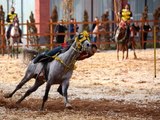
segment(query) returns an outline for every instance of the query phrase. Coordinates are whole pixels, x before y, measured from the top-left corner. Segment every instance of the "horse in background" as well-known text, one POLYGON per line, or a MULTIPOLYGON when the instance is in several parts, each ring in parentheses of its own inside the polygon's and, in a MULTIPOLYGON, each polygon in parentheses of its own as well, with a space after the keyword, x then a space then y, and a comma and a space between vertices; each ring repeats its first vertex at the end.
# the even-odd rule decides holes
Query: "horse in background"
MULTIPOLYGON (((28 67, 24 76, 20 83, 17 85, 13 92, 12 92, 8 94, 4 95, 4 97, 8 98, 12 97, 14 93, 18 90, 27 82, 33 78, 35 79, 35 82, 33 86, 27 90, 25 94, 17 101, 17 104, 21 103, 22 101, 23 100, 33 92, 37 90, 40 86, 46 82, 46 87, 45 94, 43 98, 42 107, 41 105, 41 110, 43 110, 45 102, 46 102, 48 98, 48 94, 50 90, 52 84, 59 84, 59 86, 57 90, 64 98, 64 102, 66 107, 69 108, 71 108, 71 106, 68 100, 68 95, 67 91, 69 86, 69 81, 73 73, 74 67, 75 69, 75 64, 79 56, 82 52, 87 52, 87 53, 91 52, 91 43, 89 39, 89 36, 87 32, 84 32, 82 33, 76 37, 74 41, 67 51, 58 55, 55 55, 53 61, 47 63, 47 62, 41 63, 43 62, 39 62, 35 64, 34 63, 34 59, 29 63, 28 67)), ((54 56, 50 56, 51 58, 54 56)))
POLYGON ((131 47, 134 52, 134 58, 136 59, 137 57, 135 51, 135 46, 136 46, 133 36, 131 40, 130 37, 131 39, 130 35, 135 33, 131 33, 134 32, 133 26, 132 28, 131 26, 132 31, 130 30, 130 26, 125 23, 123 23, 123 22, 119 24, 119 26, 116 31, 115 38, 116 45, 117 51, 117 58, 119 61, 119 51, 122 51, 122 61, 124 58, 125 50, 126 52, 126 59, 128 59, 128 54, 129 44, 131 44, 131 47))
POLYGON ((8 53, 10 56, 11 57, 15 57, 15 50, 14 45, 16 42, 16 47, 17 59, 18 57, 18 45, 20 42, 21 36, 19 26, 19 21, 17 17, 15 17, 13 21, 13 25, 10 32, 10 38, 8 40, 8 44, 7 42, 8 48, 8 53))

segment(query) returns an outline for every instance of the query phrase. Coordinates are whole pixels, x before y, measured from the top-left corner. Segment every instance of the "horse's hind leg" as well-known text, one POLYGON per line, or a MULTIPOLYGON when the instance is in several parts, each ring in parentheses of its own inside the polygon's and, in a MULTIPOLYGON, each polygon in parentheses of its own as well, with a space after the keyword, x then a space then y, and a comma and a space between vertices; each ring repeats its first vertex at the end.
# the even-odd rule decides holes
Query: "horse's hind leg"
POLYGON ((132 46, 134 53, 134 59, 137 59, 137 54, 136 56, 135 48, 136 44, 134 40, 132 42, 132 46))
POLYGON ((5 98, 9 98, 13 96, 14 93, 18 90, 28 81, 32 78, 34 77, 30 75, 31 76, 25 75, 24 77, 19 84, 18 84, 13 92, 9 94, 5 94, 4 96, 5 98))
POLYGON ((136 56, 135 48, 134 50, 134 59, 137 59, 137 54, 136 56))
POLYGON ((33 92, 37 90, 41 85, 45 83, 45 81, 37 79, 36 80, 33 86, 27 90, 25 94, 23 95, 25 96, 23 96, 15 103, 19 104, 20 103, 28 96, 33 92))

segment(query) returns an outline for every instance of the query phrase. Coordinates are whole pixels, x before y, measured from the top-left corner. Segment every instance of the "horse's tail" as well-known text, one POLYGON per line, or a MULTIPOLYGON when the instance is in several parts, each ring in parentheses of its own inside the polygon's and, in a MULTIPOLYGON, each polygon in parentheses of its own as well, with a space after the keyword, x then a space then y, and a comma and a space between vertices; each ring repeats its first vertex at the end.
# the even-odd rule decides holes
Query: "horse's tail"
POLYGON ((23 50, 23 60, 26 64, 30 63, 28 62, 32 60, 38 55, 39 52, 37 50, 29 48, 24 47, 23 50))

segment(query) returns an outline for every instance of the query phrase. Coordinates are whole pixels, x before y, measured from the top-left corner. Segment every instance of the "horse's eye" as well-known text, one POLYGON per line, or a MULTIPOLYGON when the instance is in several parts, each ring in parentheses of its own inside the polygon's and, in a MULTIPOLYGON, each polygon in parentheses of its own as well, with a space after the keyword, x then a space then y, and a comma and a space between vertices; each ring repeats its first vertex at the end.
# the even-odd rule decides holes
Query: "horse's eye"
POLYGON ((88 43, 87 46, 88 47, 91 45, 88 43))

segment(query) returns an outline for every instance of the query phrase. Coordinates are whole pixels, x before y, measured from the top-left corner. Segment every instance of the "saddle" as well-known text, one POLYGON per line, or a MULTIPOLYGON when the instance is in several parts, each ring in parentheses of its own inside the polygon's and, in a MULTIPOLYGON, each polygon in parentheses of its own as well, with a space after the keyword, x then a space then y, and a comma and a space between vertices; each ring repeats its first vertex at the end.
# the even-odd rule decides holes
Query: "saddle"
MULTIPOLYGON (((50 62, 54 60, 54 57, 52 56, 47 55, 47 51, 44 52, 36 56, 33 61, 34 64, 41 62, 45 64, 50 62)), ((58 53, 55 54, 58 55, 62 52, 58 52, 58 53)))

